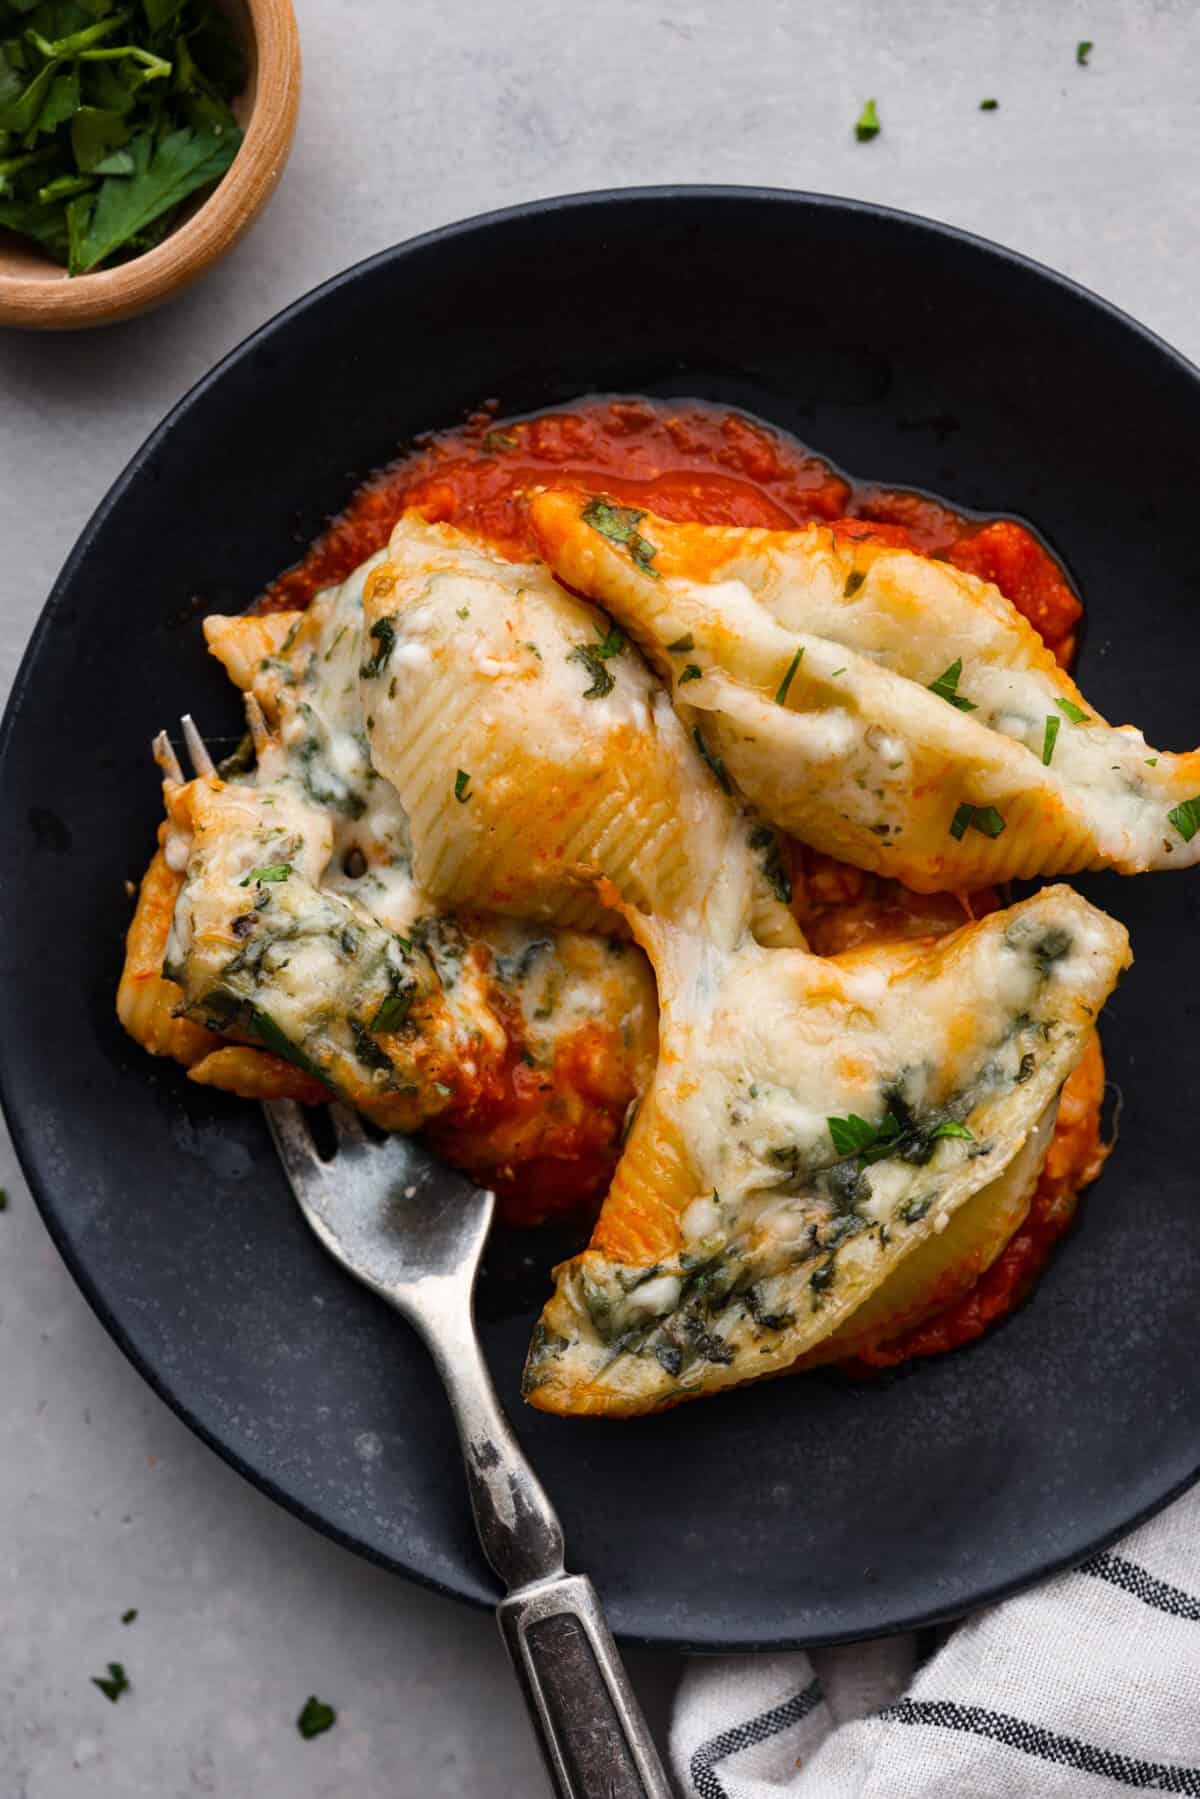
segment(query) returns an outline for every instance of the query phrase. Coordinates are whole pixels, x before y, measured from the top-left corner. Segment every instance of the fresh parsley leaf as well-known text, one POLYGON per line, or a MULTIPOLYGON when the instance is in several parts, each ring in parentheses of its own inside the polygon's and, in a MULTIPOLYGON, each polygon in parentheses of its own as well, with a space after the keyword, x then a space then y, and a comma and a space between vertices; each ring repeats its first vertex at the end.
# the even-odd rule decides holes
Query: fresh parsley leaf
POLYGON ((1056 698, 1055 703, 1058 708, 1071 723, 1080 724, 1091 722, 1090 716, 1071 701, 1061 698, 1056 698))
POLYGON ((695 647, 693 634, 688 632, 666 646, 667 652, 681 654, 691 652, 695 647))
POLYGON ((702 678, 702 671, 699 666, 693 663, 688 663, 679 675, 677 685, 682 685, 702 678))
POLYGON ((944 1121, 936 1126, 928 1135, 930 1140, 946 1138, 960 1139, 974 1141, 974 1134, 964 1125, 955 1121, 944 1121))
POLYGON ((1190 842, 1200 828, 1200 794, 1173 808, 1168 814, 1168 819, 1185 842, 1190 842))
POLYGON ((1093 41, 1087 40, 1082 40, 1077 43, 1076 50, 1076 61, 1078 66, 1084 67, 1088 66, 1090 54, 1094 47, 1093 41))
POLYGON ((607 539, 628 549, 633 562, 652 578, 658 578, 657 571, 650 565, 658 552, 656 546, 638 532, 636 527, 646 515, 644 511, 622 507, 612 500, 602 497, 596 497, 589 501, 580 514, 582 520, 607 539))
POLYGON ((997 838, 1006 827, 1006 821, 993 806, 978 807, 963 802, 957 809, 949 828, 950 834, 955 840, 961 841, 968 828, 974 828, 990 838, 997 838))
POLYGON ((877 1127, 855 1114, 850 1114, 846 1118, 828 1117, 827 1123, 835 1149, 840 1157, 857 1156, 866 1164, 882 1159, 891 1153, 903 1132, 900 1122, 890 1110, 877 1127))
POLYGON ((72 202, 67 214, 71 241, 69 273, 80 274, 99 267, 194 192, 219 180, 232 164, 241 140, 240 132, 184 127, 154 139, 149 129, 132 138, 128 147, 134 168, 128 176, 106 176, 96 196, 72 202))
POLYGON ((797 649, 785 673, 775 696, 775 702, 782 706, 786 704, 788 691, 804 654, 803 646, 797 649))
POLYGON ((460 803, 465 803, 471 798, 470 787, 471 777, 468 772, 460 768, 456 773, 454 788, 454 798, 460 803))
POLYGON ((865 104, 855 126, 855 138, 860 142, 870 141, 879 135, 881 128, 874 99, 869 99, 865 104))
POLYGON ((723 760, 710 750, 699 727, 695 726, 692 733, 697 749, 715 777, 724 792, 728 795, 732 795, 732 784, 723 760))
POLYGON ((285 862, 253 869, 239 884, 243 888, 254 882, 272 884, 286 882, 294 871, 292 865, 285 862))
POLYGON ((929 691, 942 698, 960 711, 969 712, 977 709, 976 705, 957 692, 958 681, 962 673, 962 660, 958 657, 929 687, 929 691))
POLYGON ((997 99, 989 97, 980 101, 979 106, 979 110, 987 112, 998 110, 999 104, 997 99))
POLYGON ((117 1703, 122 1694, 131 1688, 123 1665, 118 1662, 109 1662, 107 1666, 107 1676, 92 1677, 92 1682, 113 1704, 117 1703))
POLYGON ((310 1695, 297 1718, 296 1725, 300 1735, 306 1740, 310 1740, 328 1730, 334 1725, 337 1719, 336 1710, 329 1704, 320 1700, 314 1695, 310 1695))
POLYGON ((1044 738, 1042 750, 1042 761, 1045 766, 1050 765, 1061 724, 1061 719, 1053 715, 1048 715, 1045 720, 1044 738))

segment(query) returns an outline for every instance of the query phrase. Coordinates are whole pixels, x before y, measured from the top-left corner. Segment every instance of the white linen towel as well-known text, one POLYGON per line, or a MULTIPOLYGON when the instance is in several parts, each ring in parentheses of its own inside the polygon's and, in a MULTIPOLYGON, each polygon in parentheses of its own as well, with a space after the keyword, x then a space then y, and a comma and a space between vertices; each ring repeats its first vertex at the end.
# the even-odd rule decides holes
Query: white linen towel
POLYGON ((1015 1794, 1058 1799, 1110 1799, 1121 1791, 1200 1795, 1200 1489, 1195 1489, 1109 1551, 1094 1555, 1079 1568, 963 1621, 914 1676, 915 1641, 911 1636, 823 1651, 692 1659, 679 1689, 671 1731, 671 1754, 681 1791, 690 1799, 1012 1799, 1015 1794))

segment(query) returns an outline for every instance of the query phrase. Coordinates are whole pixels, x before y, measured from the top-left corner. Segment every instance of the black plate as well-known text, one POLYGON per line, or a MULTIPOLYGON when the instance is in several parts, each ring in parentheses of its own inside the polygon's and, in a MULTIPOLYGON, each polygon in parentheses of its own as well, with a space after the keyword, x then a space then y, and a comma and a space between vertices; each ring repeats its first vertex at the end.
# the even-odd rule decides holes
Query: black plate
MULTIPOLYGON (((0 1078, 22 1163, 63 1254, 106 1325, 158 1391, 233 1464, 300 1514, 371 1557, 472 1601, 493 1595, 469 1522, 454 1436, 440 1390, 414 1337, 324 1257, 291 1202, 256 1108, 198 1090, 122 1038, 112 1012, 131 877, 145 864, 158 811, 150 733, 190 706, 210 732, 236 728, 229 687, 201 651, 198 611, 241 608, 366 473, 415 431, 454 423, 485 395, 518 412, 600 390, 709 397, 774 419, 856 474, 936 489, 970 506, 1021 512, 1041 527, 1081 584, 1090 612, 1081 683, 1099 708, 1170 747, 1194 741, 1197 591, 1194 525, 1200 377, 1130 320, 1057 277, 963 233, 859 204, 783 193, 684 188, 553 201, 473 221, 390 251, 333 280, 257 333, 186 397, 137 455, 88 526, 57 584, 20 673, 5 724, 1 767, 0 932, 9 979, 0 1024, 0 1078)), ((1082 884, 1130 925, 1139 962, 1106 1015, 1110 1072, 1126 1093, 1121 1143, 1078 1228, 1024 1309, 975 1347, 865 1387, 824 1375, 773 1383, 637 1423, 559 1422, 520 1407, 516 1381, 543 1277, 504 1245, 481 1297, 484 1343, 520 1434, 564 1515, 573 1564, 595 1573, 618 1631, 645 1643, 737 1648, 861 1636, 956 1613, 1087 1553, 1196 1477, 1200 1435, 1197 1187, 1188 1129, 1200 1083, 1200 990, 1193 976, 1200 879, 1166 877, 1082 884)))

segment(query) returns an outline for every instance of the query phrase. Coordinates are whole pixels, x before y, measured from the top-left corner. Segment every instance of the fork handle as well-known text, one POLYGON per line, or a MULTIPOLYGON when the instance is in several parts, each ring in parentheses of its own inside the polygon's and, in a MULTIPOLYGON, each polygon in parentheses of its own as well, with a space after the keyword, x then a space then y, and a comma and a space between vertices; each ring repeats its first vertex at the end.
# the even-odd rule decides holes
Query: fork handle
POLYGON ((510 1593, 500 1604, 496 1616, 537 1731, 557 1799, 671 1799, 671 1791, 591 1581, 585 1576, 565 1574, 510 1593))

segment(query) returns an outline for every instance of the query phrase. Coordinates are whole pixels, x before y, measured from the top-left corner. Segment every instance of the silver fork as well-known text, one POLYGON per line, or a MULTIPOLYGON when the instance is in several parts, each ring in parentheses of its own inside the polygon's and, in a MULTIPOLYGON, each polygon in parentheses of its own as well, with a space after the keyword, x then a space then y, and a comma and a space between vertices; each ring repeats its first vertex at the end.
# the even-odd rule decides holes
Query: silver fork
MULTIPOLYGON (((493 1386, 474 1325, 473 1293, 495 1199, 406 1137, 371 1141, 356 1114, 339 1104, 328 1107, 337 1140, 337 1153, 326 1160, 319 1152, 298 1102, 264 1102, 263 1111, 294 1196, 317 1238, 341 1265, 403 1315, 422 1335, 443 1381, 458 1430, 477 1533, 486 1558, 507 1591, 497 1610, 498 1622, 539 1738, 552 1784, 559 1799, 672 1799, 670 1788, 590 1579, 565 1572, 563 1531, 554 1508, 515 1438, 493 1386)), ((213 762, 192 719, 182 720, 185 745, 198 774, 213 773, 213 762)), ((174 755, 161 737, 155 747, 159 759, 174 755)))

